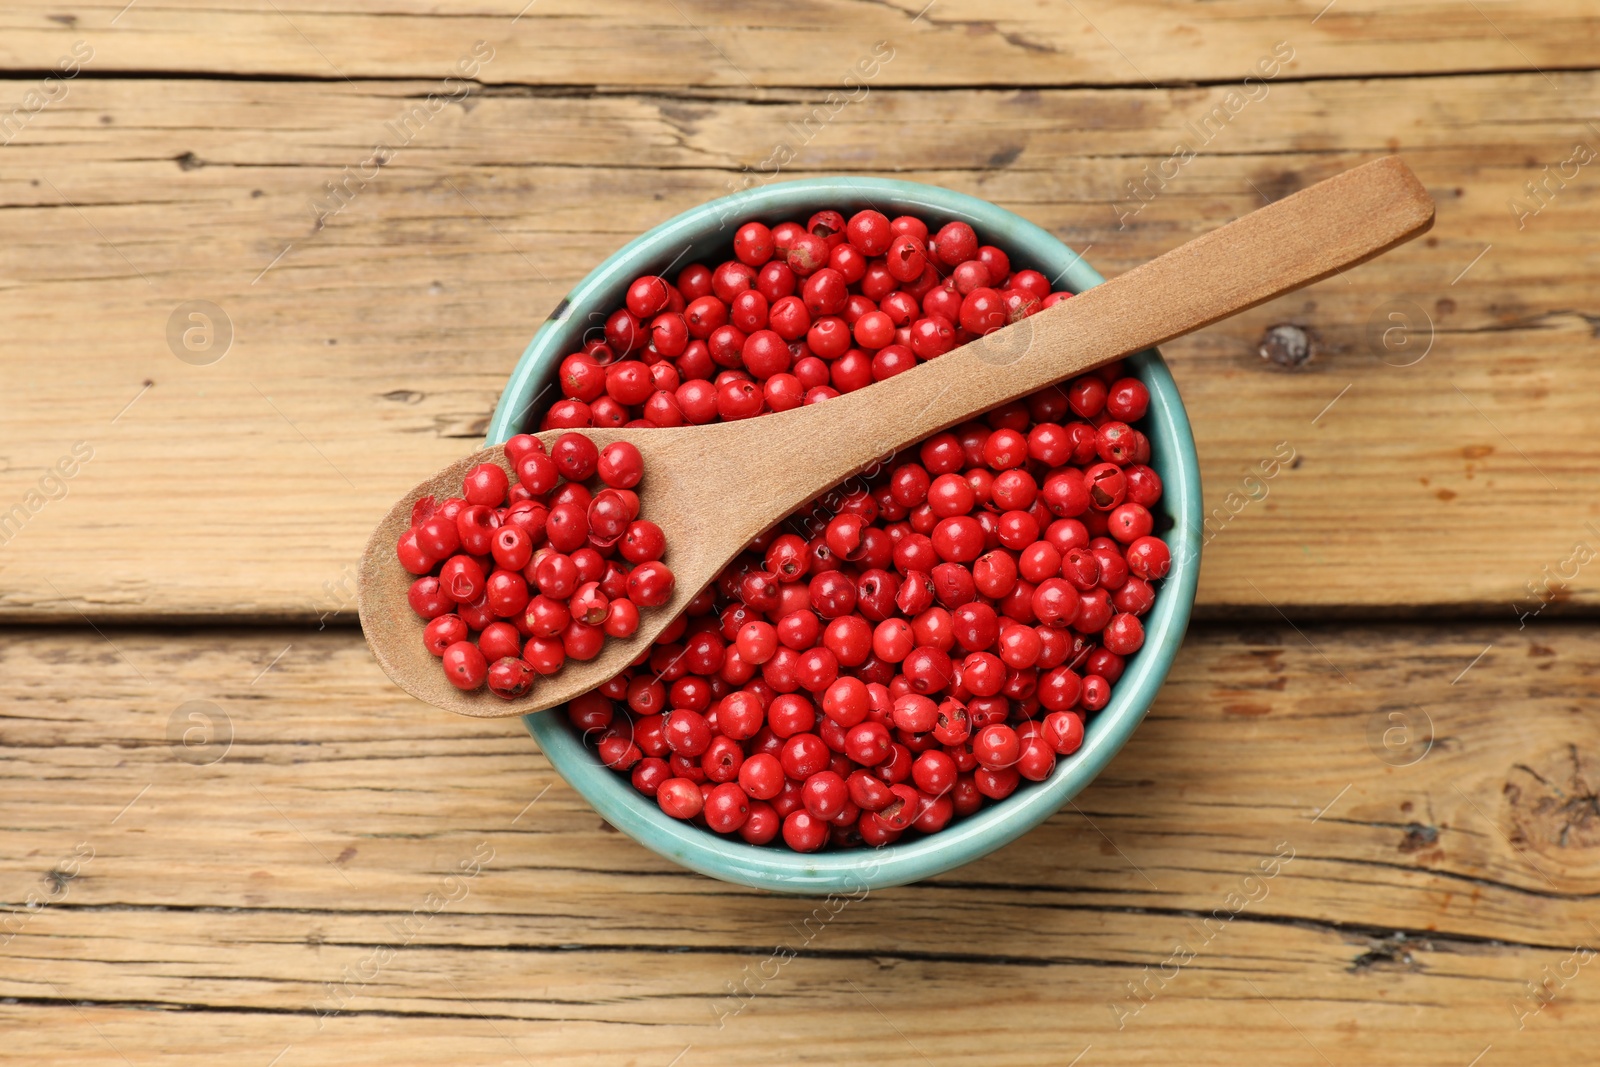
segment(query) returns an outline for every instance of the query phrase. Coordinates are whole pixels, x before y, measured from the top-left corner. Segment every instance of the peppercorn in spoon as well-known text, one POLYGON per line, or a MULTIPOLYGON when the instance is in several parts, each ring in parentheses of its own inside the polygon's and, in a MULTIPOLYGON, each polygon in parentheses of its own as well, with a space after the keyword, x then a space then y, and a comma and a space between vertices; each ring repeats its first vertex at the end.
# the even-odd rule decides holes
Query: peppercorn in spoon
POLYGON ((499 717, 546 710, 606 683, 632 663, 751 540, 823 492, 917 440, 1066 378, 1180 336, 1364 261, 1428 230, 1434 205, 1419 181, 1398 157, 1388 157, 1342 173, 1214 230, 1125 274, 865 389, 759 418, 674 428, 555 430, 536 435, 548 450, 564 433, 581 432, 601 449, 624 439, 639 448, 644 474, 637 487, 639 512, 662 529, 674 585, 665 605, 645 611, 632 636, 607 640, 591 660, 568 659, 559 672, 536 679, 527 694, 507 701, 483 689, 464 691, 453 686, 422 641, 423 622, 407 602, 413 576, 402 567, 394 546, 412 525, 413 505, 426 496, 449 497, 458 491, 466 474, 481 463, 506 464, 499 446, 455 462, 409 492, 379 524, 363 555, 359 577, 360 618, 370 647, 387 674, 406 691, 431 704, 468 716, 499 717))

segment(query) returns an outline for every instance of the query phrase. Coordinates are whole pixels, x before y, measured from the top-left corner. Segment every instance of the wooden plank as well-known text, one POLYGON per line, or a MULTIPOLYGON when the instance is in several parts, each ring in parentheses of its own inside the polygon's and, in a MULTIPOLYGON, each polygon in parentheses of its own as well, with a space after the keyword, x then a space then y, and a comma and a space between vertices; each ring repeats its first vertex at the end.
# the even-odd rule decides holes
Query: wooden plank
POLYGON ((91 70, 280 75, 342 80, 347 77, 445 77, 476 40, 492 44, 495 57, 478 76, 496 84, 760 87, 839 84, 880 40, 891 44, 893 59, 871 79, 882 85, 1129 85, 1242 78, 1279 41, 1291 42, 1297 58, 1291 73, 1308 77, 1495 70, 1555 70, 1585 64, 1599 36, 1594 11, 1580 0, 1494 1, 1464 5, 1438 0, 1340 0, 1189 2, 1048 2, 998 7, 980 0, 800 0, 780 5, 747 5, 721 0, 659 4, 636 0, 596 5, 567 0, 486 0, 463 10, 412 0, 352 0, 332 8, 306 0, 261 5, 192 0, 126 5, 120 0, 64 5, 22 0, 0 11, 0 69, 47 70, 80 39, 94 48, 91 70))
MULTIPOLYGON (((38 505, 0 550, 0 615, 8 619, 213 616, 352 621, 353 564, 372 524, 399 492, 473 446, 519 349, 562 292, 629 236, 742 180, 820 99, 814 92, 774 93, 765 101, 501 92, 448 106, 320 228, 311 208, 429 88, 425 83, 320 84, 83 81, 10 144, 0 190, 9 236, 0 253, 0 313, 10 325, 0 368, 0 409, 8 429, 0 506, 38 505), (196 299, 223 307, 235 335, 225 359, 198 367, 174 357, 166 333, 179 306, 196 299), (64 486, 40 478, 78 443, 94 454, 64 486)), ((1238 114, 1141 209, 1127 187, 1225 98, 1225 90, 883 92, 844 110, 802 150, 793 176, 884 170, 981 194, 1044 224, 1114 274, 1256 205, 1383 151, 1401 150, 1440 201, 1435 233, 1378 261, 1168 347, 1199 441, 1208 501, 1219 508, 1200 588, 1202 614, 1459 609, 1504 616, 1595 607, 1600 585, 1574 545, 1595 545, 1599 480, 1589 399, 1600 387, 1593 266, 1585 236, 1600 223, 1591 165, 1554 184, 1575 142, 1594 143, 1577 102, 1594 97, 1595 75, 1538 75, 1283 84, 1238 114), (1269 327, 1282 323, 1315 335, 1312 360, 1287 370, 1257 354, 1269 327), (1246 478, 1283 447, 1299 458, 1265 483, 1246 478), (1397 313, 1413 328, 1406 348, 1381 344, 1397 313), (1523 189, 1534 178, 1547 183, 1542 211, 1523 189)))
POLYGON ((408 700, 384 681, 354 634, 248 630, 186 634, 68 629, 0 635, 0 896, 7 902, 0 983, 8 1062, 133 1060, 256 1062, 374 1063, 443 1050, 472 1062, 576 1062, 601 1050, 621 1062, 749 1062, 779 1042, 804 1042, 796 1060, 921 1062, 921 1053, 1005 1063, 1067 1062, 1089 1044, 1096 1062, 1149 1062, 1182 1047, 1185 1063, 1234 1064, 1241 1042, 1277 1063, 1467 1063, 1488 1044, 1513 1062, 1582 1063, 1600 997, 1588 967, 1600 917, 1600 841, 1591 796, 1600 665, 1593 625, 1545 621, 1521 633, 1498 627, 1208 628, 1192 634, 1171 680, 1128 748, 1071 807, 1001 852, 941 878, 813 911, 818 903, 737 889, 682 871, 605 826, 551 770, 516 723, 452 719, 408 700))

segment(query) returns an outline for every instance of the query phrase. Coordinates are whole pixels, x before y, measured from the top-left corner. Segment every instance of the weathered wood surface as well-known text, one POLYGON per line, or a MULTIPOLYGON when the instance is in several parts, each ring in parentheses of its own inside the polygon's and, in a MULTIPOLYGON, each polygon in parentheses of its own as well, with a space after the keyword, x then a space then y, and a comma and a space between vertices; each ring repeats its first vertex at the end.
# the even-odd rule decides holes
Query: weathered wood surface
POLYGON ((1306 55, 1300 72, 1311 78, 1586 66, 1600 35, 1600 21, 1585 0, 1450 2, 1446 0, 1292 0, 1077 2, 1070 0, 998 5, 980 0, 803 0, 783 4, 696 0, 583 3, 578 0, 477 0, 469 5, 443 5, 415 0, 349 0, 334 7, 308 0, 221 4, 206 0, 102 0, 66 4, 20 0, 0 10, 0 68, 29 70, 50 68, 76 39, 93 43, 95 70, 315 78, 442 77, 474 39, 494 42, 498 56, 483 80, 501 84, 756 87, 842 84, 858 54, 880 39, 893 42, 897 57, 880 77, 891 85, 1132 85, 1241 78, 1273 42, 1292 39, 1306 55))
MULTIPOLYGON (((94 455, 68 483, 0 547, 0 614, 16 619, 231 617, 349 621, 354 562, 372 524, 409 484, 472 448, 521 345, 565 290, 626 238, 745 179, 824 97, 818 90, 773 90, 760 98, 495 91, 445 106, 372 181, 353 180, 349 202, 319 226, 312 206, 361 165, 391 123, 439 86, 427 82, 81 81, 3 149, 0 314, 9 326, 0 371, 0 414, 7 428, 0 510, 29 501, 44 472, 81 440, 94 455), (232 322, 232 348, 215 364, 190 366, 168 350, 168 321, 182 302, 212 301, 232 322)), ((981 194, 1044 224, 1115 274, 1254 206, 1385 151, 1401 150, 1439 201, 1439 224, 1425 241, 1167 347, 1196 429, 1208 501, 1222 511, 1201 577, 1201 615, 1454 610, 1512 618, 1520 611, 1594 609, 1600 585, 1574 546, 1599 545, 1593 397, 1600 388, 1592 233, 1600 222, 1592 165, 1574 163, 1574 145, 1600 145, 1584 118, 1600 78, 1555 73, 1279 84, 1240 112, 1143 207, 1126 189, 1225 98, 1226 88, 1089 91, 874 91, 821 127, 782 176, 888 171, 981 194), (1311 360, 1290 370, 1257 354, 1272 325, 1301 326, 1315 337, 1311 360), (1300 462, 1264 483, 1246 477, 1282 448, 1300 462), (1544 181, 1543 207, 1523 190, 1528 180, 1544 181)))
POLYGON ((1038 1062, 1143 1063, 1181 1047, 1186 1064, 1266 1063, 1467 1063, 1492 1044, 1484 1063, 1585 1063, 1600 997, 1590 954, 1600 934, 1600 819, 1593 808, 1600 659, 1589 625, 1546 621, 1527 627, 1214 628, 1192 635, 1149 719, 1109 770, 1069 808, 1011 847, 948 876, 833 906, 756 893, 688 874, 611 830, 553 773, 517 723, 456 719, 419 706, 386 684, 355 634, 257 630, 205 634, 70 630, 0 637, 0 811, 0 895, 12 907, 0 956, 4 1062, 220 1062, 300 1064, 444 1061, 685 1063, 812 1062, 1038 1062), (195 701, 208 701, 211 731, 181 740, 195 701), (727 987, 762 973, 741 1011, 727 987))
POLYGON ((994 4, 968 0, 806 0, 785 4, 348 1, 19 3, 0 8, 0 512, 24 505, 22 527, 1 529, 0 684, 0 1062, 239 1064, 622 1063, 653 1067, 752 1062, 1589 1065, 1600 1008, 1600 803, 1595 800, 1597 649, 1593 624, 1555 619, 1600 605, 1596 344, 1596 14, 1585 0, 1348 0, 994 4), (750 179, 834 174, 897 174, 981 194, 1051 228, 1110 275, 1340 168, 1401 151, 1440 203, 1428 240, 1167 348, 1194 422, 1210 502, 1236 509, 1207 548, 1198 611, 1256 621, 1196 628, 1146 725, 1073 808, 984 862, 838 908, 731 888, 683 871, 614 833, 561 782, 515 722, 469 722, 424 709, 387 684, 352 630, 354 562, 374 521, 409 484, 474 447, 516 354, 566 289, 632 234, 750 179), (224 358, 179 360, 166 339, 175 307, 199 299, 221 306, 235 334, 224 358), (204 632, 171 628, 197 618, 300 624, 204 632), (1299 459, 1262 484, 1244 478, 1287 447, 1299 459), (400 149, 379 173, 351 180, 382 140, 400 149), (1271 76, 1244 84, 1281 42, 1294 51, 1271 76))

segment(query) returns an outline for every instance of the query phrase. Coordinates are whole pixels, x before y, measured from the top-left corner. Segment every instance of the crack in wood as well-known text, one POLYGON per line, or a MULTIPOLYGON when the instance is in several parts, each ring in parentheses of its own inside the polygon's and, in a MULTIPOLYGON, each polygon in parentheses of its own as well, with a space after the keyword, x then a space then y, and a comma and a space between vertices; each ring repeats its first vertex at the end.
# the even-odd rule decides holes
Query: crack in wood
MULTIPOLYGON (((1240 78, 1231 76, 1190 79, 1143 79, 1021 83, 1000 80, 941 83, 908 82, 873 86, 873 93, 934 94, 942 93, 1034 91, 1038 92, 1125 91, 1141 93, 1236 87, 1240 78)), ((276 71, 247 72, 148 68, 102 68, 80 70, 75 81, 161 80, 325 84, 364 84, 437 83, 436 72, 342 75, 276 71)), ((476 95, 499 91, 572 97, 635 96, 694 101, 725 99, 757 105, 773 102, 749 95, 752 87, 724 86, 691 87, 643 84, 634 86, 593 83, 546 83, 456 78, 476 95)), ((1286 72, 1273 79, 1273 86, 1330 82, 1424 81, 1560 74, 1589 74, 1600 72, 1600 65, 1576 63, 1538 67, 1505 65, 1413 72, 1384 69, 1294 75, 1286 72)), ((802 92, 822 94, 839 91, 834 83, 774 82, 753 87, 756 92, 802 92)), ((0 85, 9 80, 32 81, 59 75, 53 68, 0 67, 0 85)))

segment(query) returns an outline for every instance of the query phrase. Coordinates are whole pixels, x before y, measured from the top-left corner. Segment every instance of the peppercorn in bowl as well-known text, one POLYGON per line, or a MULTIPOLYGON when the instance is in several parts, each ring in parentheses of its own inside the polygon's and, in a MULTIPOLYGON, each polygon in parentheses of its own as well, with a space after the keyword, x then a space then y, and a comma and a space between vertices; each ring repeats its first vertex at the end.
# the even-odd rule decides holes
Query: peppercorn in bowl
MULTIPOLYGON (((907 447, 801 509, 741 554, 634 667, 597 692, 524 720, 554 766, 610 823, 660 854, 708 875, 759 888, 802 893, 856 892, 918 880, 955 868, 1018 838, 1083 789, 1129 738, 1167 674, 1190 615, 1197 580, 1202 509, 1194 443, 1176 386, 1153 349, 1074 379, 907 447)), ((1104 280, 1080 257, 1046 231, 993 204, 949 190, 887 179, 838 178, 777 183, 701 205, 640 236, 600 265, 558 307, 524 352, 489 425, 491 444, 525 431, 593 425, 649 428, 753 417, 867 387, 1104 280)))

